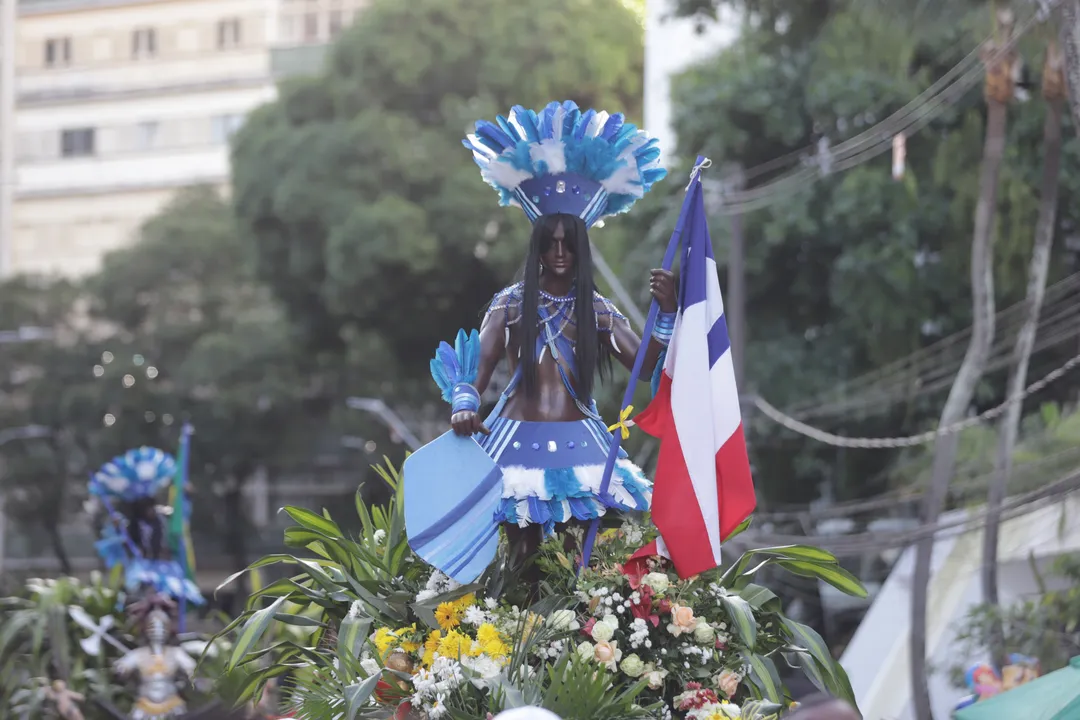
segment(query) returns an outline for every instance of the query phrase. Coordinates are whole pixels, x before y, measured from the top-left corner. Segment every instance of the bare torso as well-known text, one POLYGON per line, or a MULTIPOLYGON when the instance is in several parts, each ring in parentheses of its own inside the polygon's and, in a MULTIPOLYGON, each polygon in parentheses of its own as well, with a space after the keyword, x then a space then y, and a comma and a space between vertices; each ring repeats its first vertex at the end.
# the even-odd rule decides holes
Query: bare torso
MULTIPOLYGON (((566 389, 559 371, 560 365, 577 392, 576 384, 572 371, 563 357, 554 362, 549 353, 545 353, 544 359, 537 367, 537 391, 535 397, 527 398, 523 392, 516 393, 509 398, 502 414, 508 419, 535 422, 577 421, 585 417, 578 408, 574 399, 566 389)), ((510 327, 510 340, 505 352, 511 374, 515 373, 518 363, 520 323, 510 327)), ((576 340, 576 328, 568 326, 563 333, 571 340, 576 340)), ((600 342, 609 343, 609 333, 601 333, 600 342)))

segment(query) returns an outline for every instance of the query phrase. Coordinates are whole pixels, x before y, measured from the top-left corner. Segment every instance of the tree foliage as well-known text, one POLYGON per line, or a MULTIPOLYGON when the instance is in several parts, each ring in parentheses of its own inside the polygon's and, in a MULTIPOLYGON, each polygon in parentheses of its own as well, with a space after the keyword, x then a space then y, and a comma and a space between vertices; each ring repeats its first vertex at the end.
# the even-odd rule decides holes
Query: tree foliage
POLYGON ((424 368, 434 347, 460 327, 477 327, 480 309, 510 277, 523 258, 528 224, 519 212, 498 207, 494 192, 484 184, 460 141, 474 120, 506 112, 514 104, 535 106, 570 97, 585 107, 625 108, 632 117, 640 113, 641 21, 621 0, 522 0, 375 2, 337 44, 322 74, 283 85, 280 100, 258 111, 238 135, 233 159, 237 211, 256 241, 259 273, 283 302, 312 352, 348 359, 343 384, 353 392, 393 387, 398 394, 426 376, 424 368))
MULTIPOLYGON (((747 375, 750 385, 778 406, 806 398, 907 355, 970 324, 969 250, 984 122, 981 82, 973 85, 925 129, 908 139, 904 180, 892 180, 889 153, 846 171, 828 175, 744 218, 747 253, 748 321, 747 375)), ((808 13, 809 3, 778 0, 682 4, 684 13, 727 4, 747 12, 742 34, 731 46, 677 78, 674 86, 675 120, 682 157, 705 153, 719 166, 735 161, 749 168, 795 153, 785 167, 751 177, 751 186, 763 184, 804 161, 813 161, 820 140, 833 146, 868 129, 908 103, 961 60, 989 34, 991 16, 984 2, 928 3, 918 0, 897 4, 829 1, 820 13, 808 13)), ((1009 134, 995 225, 996 282, 1001 308, 1022 299, 1037 213, 1044 104, 1036 98, 1010 106, 1009 134)), ((880 470, 887 454, 845 453, 809 444, 769 425, 757 425, 753 441, 759 483, 774 500, 791 503, 809 499, 824 476, 835 475, 833 489, 845 496, 879 490, 866 478, 880 470)), ((935 417, 943 396, 913 396, 910 402, 827 419, 828 430, 850 435, 901 435, 922 428, 935 417)), ((1077 226, 1079 185, 1066 168, 1056 232, 1067 236, 1077 226)), ((719 256, 730 242, 728 218, 718 215, 710 221, 719 256)), ((1051 266, 1051 283, 1073 271, 1075 261, 1058 248, 1051 266)), ((1072 354, 1067 347, 1036 357, 1035 377, 1072 354)), ((978 401, 996 404, 1004 378, 1000 373, 985 381, 978 401)), ((1078 166, 1080 143, 1072 138, 1065 146, 1065 168, 1078 166)), ((1041 43, 1020 44, 1030 66, 1040 66, 1041 43)))

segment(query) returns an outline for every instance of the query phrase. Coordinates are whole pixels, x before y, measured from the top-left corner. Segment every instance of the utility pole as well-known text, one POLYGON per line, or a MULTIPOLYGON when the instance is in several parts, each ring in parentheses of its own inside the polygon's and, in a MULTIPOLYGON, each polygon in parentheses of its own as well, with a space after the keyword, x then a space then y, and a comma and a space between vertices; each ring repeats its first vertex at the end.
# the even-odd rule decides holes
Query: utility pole
POLYGON ((11 274, 13 259, 13 200, 15 181, 14 143, 15 137, 15 70, 16 56, 15 52, 17 7, 17 0, 0 0, 0 279, 11 274))
MULTIPOLYGON (((746 342, 745 305, 746 301, 745 278, 745 240, 743 230, 743 219, 740 213, 730 215, 732 237, 728 262, 728 289, 725 309, 737 388, 744 389, 744 376, 746 342)), ((742 167, 737 164, 731 164, 723 173, 724 181, 725 204, 729 195, 742 189, 745 183, 742 167)))

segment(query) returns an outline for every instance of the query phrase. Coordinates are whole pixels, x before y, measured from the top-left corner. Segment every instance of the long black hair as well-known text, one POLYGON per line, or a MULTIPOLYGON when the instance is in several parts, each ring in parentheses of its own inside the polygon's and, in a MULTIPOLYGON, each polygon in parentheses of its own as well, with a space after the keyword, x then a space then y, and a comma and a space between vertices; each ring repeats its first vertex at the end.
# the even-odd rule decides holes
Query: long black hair
POLYGON ((587 405, 591 402, 594 377, 599 371, 602 381, 611 370, 610 347, 599 342, 595 312, 593 268, 588 231, 582 218, 566 214, 552 214, 540 217, 533 225, 524 271, 523 286, 520 359, 523 388, 527 397, 535 397, 537 389, 537 341, 539 333, 539 317, 538 313, 541 267, 541 256, 554 241, 553 234, 561 221, 563 225, 567 247, 572 247, 575 262, 575 322, 577 327, 575 353, 576 365, 576 388, 579 401, 587 405))

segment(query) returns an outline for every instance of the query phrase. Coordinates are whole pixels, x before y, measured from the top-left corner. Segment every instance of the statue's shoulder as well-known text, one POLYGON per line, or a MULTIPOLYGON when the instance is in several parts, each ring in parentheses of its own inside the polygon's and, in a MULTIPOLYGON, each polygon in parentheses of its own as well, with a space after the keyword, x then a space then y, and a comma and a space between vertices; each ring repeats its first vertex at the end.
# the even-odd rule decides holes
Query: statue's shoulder
POLYGON ((520 315, 523 296, 523 283, 518 282, 503 289, 496 293, 489 305, 487 312, 487 316, 498 315, 503 315, 506 322, 514 322, 520 315))
POLYGON ((620 312, 616 306, 610 299, 594 290, 594 311, 598 330, 611 332, 613 329, 616 321, 626 321, 626 317, 620 312))

